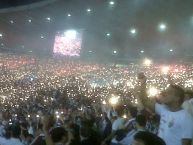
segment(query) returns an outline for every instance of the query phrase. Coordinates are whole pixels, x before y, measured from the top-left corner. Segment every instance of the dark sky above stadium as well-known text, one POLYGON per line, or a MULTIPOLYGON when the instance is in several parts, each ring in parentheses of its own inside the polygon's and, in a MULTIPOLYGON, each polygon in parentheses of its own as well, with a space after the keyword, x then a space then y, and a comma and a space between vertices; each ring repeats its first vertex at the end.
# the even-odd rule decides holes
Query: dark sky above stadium
POLYGON ((69 29, 80 29, 84 31, 83 40, 83 52, 85 55, 91 51, 96 55, 101 56, 110 56, 116 49, 118 57, 140 57, 141 55, 145 55, 164 58, 173 56, 182 57, 188 57, 193 55, 193 0, 56 0, 52 1, 46 0, 1 0, 0 5, 0 33, 2 37, 0 41, 1 46, 1 50, 7 49, 11 50, 40 53, 44 54, 53 52, 52 51, 54 37, 56 32, 69 29), (31 7, 26 7, 18 8, 19 4, 23 6, 30 4, 31 7), (45 1, 45 5, 41 3, 45 1), (161 26, 164 30, 160 29, 161 26))

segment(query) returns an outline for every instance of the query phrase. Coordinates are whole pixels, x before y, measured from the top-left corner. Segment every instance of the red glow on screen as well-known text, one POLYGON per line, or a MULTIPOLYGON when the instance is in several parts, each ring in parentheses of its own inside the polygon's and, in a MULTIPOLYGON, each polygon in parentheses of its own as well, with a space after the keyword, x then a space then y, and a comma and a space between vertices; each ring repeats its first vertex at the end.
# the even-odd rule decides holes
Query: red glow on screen
POLYGON ((54 50, 53 49, 54 54, 57 54, 67 56, 80 56, 81 47, 82 41, 81 37, 81 33, 78 32, 74 30, 69 30, 67 31, 62 33, 58 33, 55 37, 54 50))

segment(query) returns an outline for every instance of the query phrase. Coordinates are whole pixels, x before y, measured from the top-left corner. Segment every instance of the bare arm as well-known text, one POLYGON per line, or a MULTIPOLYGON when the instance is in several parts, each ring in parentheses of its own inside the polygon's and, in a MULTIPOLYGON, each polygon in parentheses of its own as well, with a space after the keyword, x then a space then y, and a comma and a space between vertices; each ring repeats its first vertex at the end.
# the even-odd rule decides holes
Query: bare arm
POLYGON ((102 141, 101 145, 105 145, 107 141, 111 140, 115 135, 115 131, 112 131, 112 133, 102 141))
POLYGON ((155 112, 155 102, 157 102, 153 99, 151 99, 147 97, 146 82, 146 78, 138 80, 140 81, 140 85, 137 91, 139 92, 137 96, 140 102, 143 106, 145 108, 149 110, 150 111, 155 112))
POLYGON ((182 139, 182 145, 191 145, 192 141, 191 139, 182 139))
POLYGON ((47 116, 44 117, 43 125, 43 129, 45 136, 46 145, 54 145, 54 143, 49 133, 49 127, 50 129, 49 123, 50 119, 49 121, 50 118, 47 116))
POLYGON ((44 130, 45 137, 46 145, 55 145, 51 138, 50 134, 48 134, 50 133, 46 131, 46 133, 44 130))
POLYGON ((168 81, 168 82, 170 85, 174 85, 175 84, 172 79, 171 76, 171 74, 169 74, 167 75, 168 81))

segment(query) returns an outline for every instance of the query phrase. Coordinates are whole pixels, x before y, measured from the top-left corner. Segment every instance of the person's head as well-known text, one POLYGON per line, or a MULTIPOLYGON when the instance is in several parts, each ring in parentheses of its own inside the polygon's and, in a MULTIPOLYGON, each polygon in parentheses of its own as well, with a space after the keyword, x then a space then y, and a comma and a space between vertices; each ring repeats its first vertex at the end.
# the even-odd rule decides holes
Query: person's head
POLYGON ((91 131, 89 127, 87 126, 82 126, 80 129, 80 137, 81 139, 85 138, 89 138, 91 134, 91 131))
POLYGON ((105 120, 108 118, 107 115, 106 111, 105 113, 104 111, 102 114, 102 119, 105 120))
POLYGON ((137 76, 138 79, 141 84, 144 84, 146 81, 146 77, 144 73, 142 72, 140 72, 137 76))
POLYGON ((184 100, 189 100, 193 98, 193 91, 192 90, 189 90, 185 91, 185 96, 184 100))
POLYGON ((145 128, 146 124, 147 121, 145 116, 143 115, 137 115, 136 120, 137 129, 138 128, 145 128))
POLYGON ((115 112, 116 112, 118 117, 122 117, 124 114, 124 107, 121 105, 119 105, 115 107, 115 112))
POLYGON ((173 105, 173 104, 181 106, 182 102, 183 103, 185 95, 184 91, 180 86, 176 85, 170 85, 167 89, 160 98, 160 102, 168 106, 173 105))
POLYGON ((15 138, 19 138, 21 134, 21 129, 19 125, 17 124, 12 126, 11 127, 11 137, 15 138))
POLYGON ((129 106, 128 116, 131 118, 135 118, 136 117, 138 112, 137 107, 135 107, 131 106, 130 108, 129 106))
POLYGON ((157 126, 159 125, 160 121, 160 116, 158 114, 154 114, 156 115, 153 115, 151 119, 152 123, 153 124, 157 126))
POLYGON ((166 145, 164 141, 159 137, 154 134, 153 134, 149 132, 142 131, 137 133, 134 135, 134 141, 132 145, 166 145))
POLYGON ((54 143, 63 142, 61 143, 66 143, 68 140, 68 132, 62 127, 55 127, 57 128, 53 128, 50 132, 51 137, 54 143))

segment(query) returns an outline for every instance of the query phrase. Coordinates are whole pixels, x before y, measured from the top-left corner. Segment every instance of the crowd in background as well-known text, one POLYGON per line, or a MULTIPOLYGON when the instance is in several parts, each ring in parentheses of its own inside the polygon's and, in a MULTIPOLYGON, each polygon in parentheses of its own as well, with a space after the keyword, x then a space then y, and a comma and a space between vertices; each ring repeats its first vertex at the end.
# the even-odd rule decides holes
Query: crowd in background
POLYGON ((57 144, 82 145, 103 145, 107 144, 116 145, 165 145, 164 141, 168 145, 189 145, 193 136, 193 122, 191 123, 193 116, 193 95, 192 91, 193 79, 193 67, 189 65, 174 64, 169 66, 154 64, 150 66, 146 66, 137 64, 119 65, 101 64, 90 64, 76 60, 62 59, 39 59, 27 56, 8 55, 0 55, 0 107, 1 111, 0 118, 0 145, 22 144, 27 145, 53 145, 57 144), (176 120, 184 117, 184 119, 177 122, 178 127, 174 125, 176 120), (179 111, 182 106, 187 111, 183 112, 179 111), (174 98, 167 99, 170 95, 174 98), (153 104, 154 100, 159 103, 153 104), (165 116, 169 121, 163 119, 165 116), (187 125, 182 127, 181 123, 187 125), (159 105, 164 103, 165 106, 159 105), (177 114, 171 112, 177 112, 177 114), (166 132, 165 128, 168 128, 166 132), (179 130, 174 129, 179 128, 179 130))

